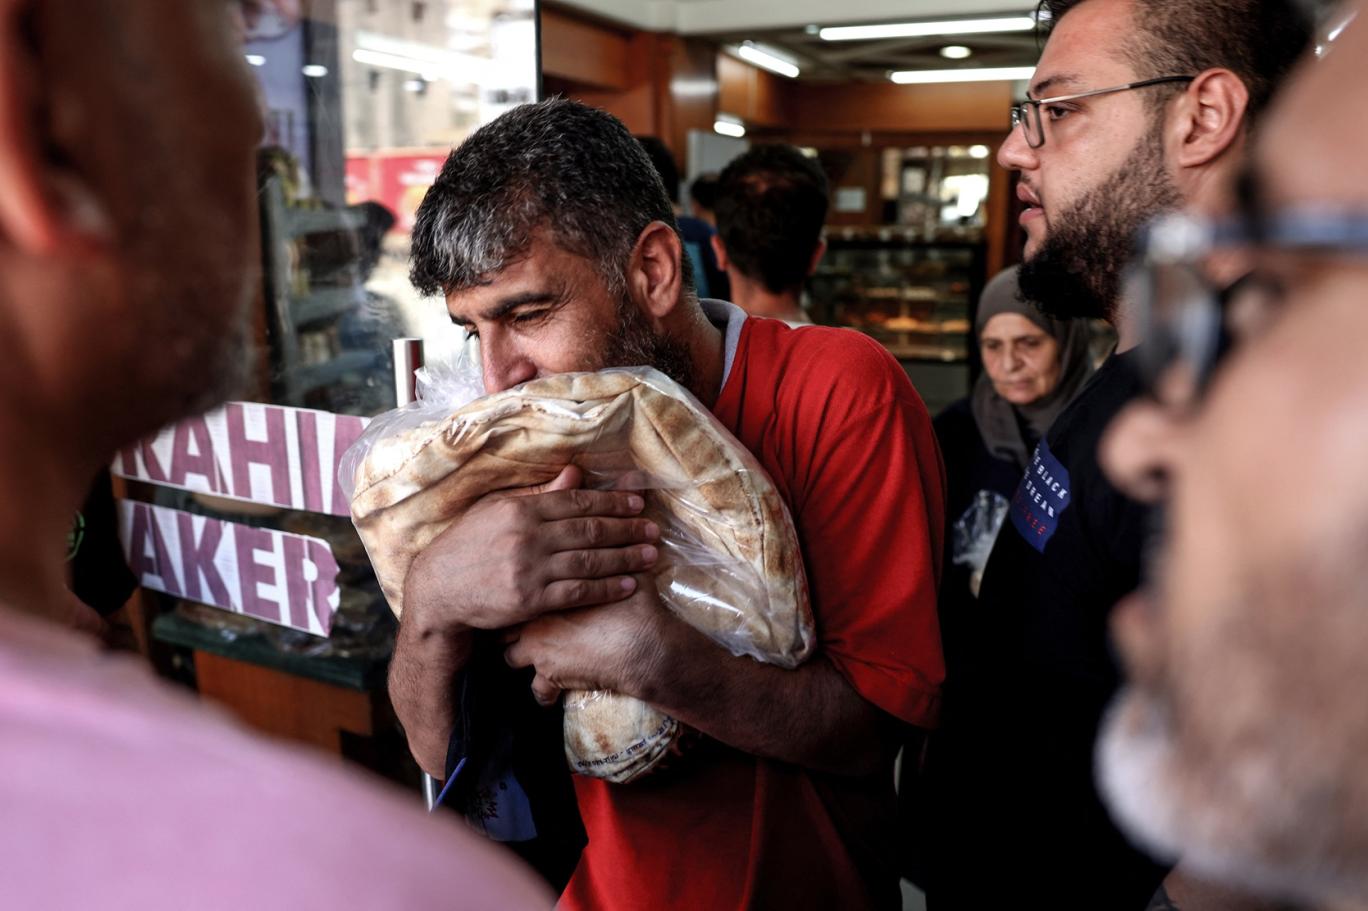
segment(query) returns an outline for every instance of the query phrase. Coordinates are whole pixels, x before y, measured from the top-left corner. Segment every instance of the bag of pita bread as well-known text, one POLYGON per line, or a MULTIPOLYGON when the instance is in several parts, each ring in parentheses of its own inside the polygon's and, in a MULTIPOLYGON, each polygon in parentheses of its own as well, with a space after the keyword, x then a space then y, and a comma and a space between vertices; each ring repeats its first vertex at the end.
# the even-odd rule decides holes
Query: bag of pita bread
MULTIPOLYGON (((342 462, 342 487, 350 492, 352 516, 395 615, 403 611, 403 581, 416 555, 489 492, 545 484, 571 463, 583 469, 589 487, 640 490, 647 503, 643 514, 662 529, 654 580, 663 605, 731 652, 787 668, 797 667, 814 648, 815 632, 796 533, 786 507, 759 463, 687 390, 652 368, 629 368, 540 378, 501 393, 469 400, 473 384, 458 369, 444 376, 420 377, 420 401, 376 419, 342 462)), ((684 731, 678 721, 633 698, 610 692, 566 693, 564 730, 567 761, 575 772, 621 783, 638 778, 671 753, 684 731)))

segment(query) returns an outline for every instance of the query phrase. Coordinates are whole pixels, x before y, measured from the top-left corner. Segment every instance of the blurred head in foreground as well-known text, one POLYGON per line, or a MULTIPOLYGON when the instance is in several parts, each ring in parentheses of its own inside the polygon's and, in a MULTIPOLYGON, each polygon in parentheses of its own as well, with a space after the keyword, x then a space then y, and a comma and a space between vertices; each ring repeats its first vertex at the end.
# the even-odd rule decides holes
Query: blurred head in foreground
POLYGON ((1368 109, 1368 23, 1361 11, 1323 60, 1304 65, 1261 127, 1246 179, 1241 224, 1260 307, 1203 401, 1186 407, 1136 406, 1121 417, 1104 445, 1104 459, 1116 483, 1139 490, 1158 477, 1169 500, 1169 525, 1155 584, 1119 611, 1113 628, 1131 678, 1109 719, 1098 753, 1103 782, 1120 819, 1143 841, 1195 869, 1275 895, 1317 901, 1368 899, 1368 723, 1362 696, 1368 689, 1368 458, 1368 365, 1360 348, 1368 326, 1368 167, 1360 151, 1368 141, 1368 120, 1354 113, 1368 109))

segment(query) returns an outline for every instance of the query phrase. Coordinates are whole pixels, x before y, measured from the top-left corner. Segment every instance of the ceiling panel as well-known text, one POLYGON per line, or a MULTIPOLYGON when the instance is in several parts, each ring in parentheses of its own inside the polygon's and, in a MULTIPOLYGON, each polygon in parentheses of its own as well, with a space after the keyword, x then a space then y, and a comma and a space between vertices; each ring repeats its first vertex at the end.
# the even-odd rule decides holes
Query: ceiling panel
POLYGON ((1009 0, 845 0, 837 4, 829 0, 560 0, 566 5, 638 27, 689 34, 731 33, 741 30, 765 30, 799 28, 812 24, 827 25, 991 15, 1001 13, 1021 14, 1034 8, 1034 3, 1009 0))

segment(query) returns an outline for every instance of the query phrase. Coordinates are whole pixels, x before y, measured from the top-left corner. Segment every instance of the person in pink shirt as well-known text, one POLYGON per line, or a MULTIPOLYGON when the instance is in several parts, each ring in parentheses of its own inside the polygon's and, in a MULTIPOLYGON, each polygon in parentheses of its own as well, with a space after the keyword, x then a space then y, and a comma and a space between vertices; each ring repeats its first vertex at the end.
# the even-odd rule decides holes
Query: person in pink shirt
POLYGON ((457 826, 424 816, 415 795, 392 794, 336 764, 262 741, 159 683, 133 659, 112 657, 72 628, 76 612, 65 586, 62 540, 91 478, 117 447, 224 398, 247 361, 245 314, 256 269, 253 155, 261 127, 243 61, 231 42, 227 3, 144 0, 0 0, 0 339, 0 602, 0 874, 4 907, 29 909, 546 908, 552 900, 517 863, 457 826))

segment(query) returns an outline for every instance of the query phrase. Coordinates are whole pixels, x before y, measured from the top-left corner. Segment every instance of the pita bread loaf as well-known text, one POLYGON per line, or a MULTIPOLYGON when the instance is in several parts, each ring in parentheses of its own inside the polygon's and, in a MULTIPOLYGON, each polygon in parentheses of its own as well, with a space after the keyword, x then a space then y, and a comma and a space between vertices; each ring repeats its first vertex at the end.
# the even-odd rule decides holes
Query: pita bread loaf
MULTIPOLYGON (((796 534, 784 504, 758 462, 688 393, 662 374, 645 368, 548 377, 478 400, 447 417, 376 441, 358 470, 351 512, 394 613, 403 613, 403 582, 415 556, 480 498, 493 491, 545 484, 571 462, 584 470, 589 486, 608 486, 624 476, 644 477, 645 513, 663 529, 655 581, 663 603, 690 624, 733 651, 791 669, 805 659, 813 648, 814 628, 796 534)), ((566 755, 575 771, 621 783, 639 776, 666 755, 681 733, 680 723, 633 698, 613 693, 567 694, 565 722, 566 755)))

